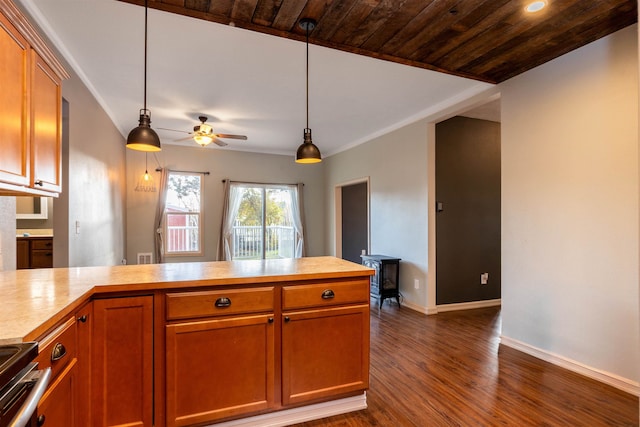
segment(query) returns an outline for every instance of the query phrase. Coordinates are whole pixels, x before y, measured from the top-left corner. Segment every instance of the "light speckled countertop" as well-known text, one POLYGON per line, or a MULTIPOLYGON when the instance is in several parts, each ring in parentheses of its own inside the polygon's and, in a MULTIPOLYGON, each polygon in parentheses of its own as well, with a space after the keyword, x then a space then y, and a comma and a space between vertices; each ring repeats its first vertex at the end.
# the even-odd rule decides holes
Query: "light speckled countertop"
POLYGON ((16 238, 29 237, 53 237, 53 229, 16 229, 16 238))
POLYGON ((139 291, 206 286, 235 285, 303 280, 340 278, 372 275, 375 270, 333 257, 307 257, 309 258, 248 261, 205 262, 199 263, 175 263, 151 265, 134 265, 107 267, 56 268, 0 272, 0 344, 5 344, 33 340, 74 311, 94 294, 118 292, 139 291))

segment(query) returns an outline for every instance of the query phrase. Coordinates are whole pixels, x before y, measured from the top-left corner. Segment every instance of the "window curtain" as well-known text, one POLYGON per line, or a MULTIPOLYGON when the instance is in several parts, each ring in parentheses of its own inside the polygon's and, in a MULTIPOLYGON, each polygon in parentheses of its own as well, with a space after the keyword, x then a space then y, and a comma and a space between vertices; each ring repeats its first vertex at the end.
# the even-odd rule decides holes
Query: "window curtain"
POLYGON ((295 238, 294 257, 298 258, 306 256, 306 252, 305 225, 303 195, 304 184, 299 183, 294 187, 292 187, 291 195, 291 199, 293 223, 294 228, 296 233, 295 238))
POLYGON ((233 248, 233 226, 241 201, 241 195, 242 193, 237 186, 231 186, 231 182, 228 179, 224 181, 224 197, 220 236, 219 241, 217 257, 218 261, 232 260, 233 248))
POLYGON ((160 181, 158 202, 157 204, 154 224, 155 236, 154 241, 155 263, 164 263, 164 242, 163 229, 164 213, 166 205, 168 177, 168 171, 166 168, 162 168, 160 181))

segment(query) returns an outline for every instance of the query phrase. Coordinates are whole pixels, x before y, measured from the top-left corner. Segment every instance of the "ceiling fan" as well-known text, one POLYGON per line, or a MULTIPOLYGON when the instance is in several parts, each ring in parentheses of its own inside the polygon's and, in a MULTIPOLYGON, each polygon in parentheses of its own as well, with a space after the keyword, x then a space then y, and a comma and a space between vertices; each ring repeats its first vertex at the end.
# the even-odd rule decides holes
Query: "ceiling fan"
POLYGON ((222 147, 229 144, 219 139, 226 139, 247 140, 247 136, 243 135, 223 134, 214 133, 213 127, 206 123, 208 117, 203 115, 198 117, 201 123, 193 127, 193 132, 192 132, 163 128, 156 128, 170 131, 187 133, 192 136, 175 140, 178 141, 182 141, 192 139, 197 143, 203 147, 211 143, 212 142, 222 147))

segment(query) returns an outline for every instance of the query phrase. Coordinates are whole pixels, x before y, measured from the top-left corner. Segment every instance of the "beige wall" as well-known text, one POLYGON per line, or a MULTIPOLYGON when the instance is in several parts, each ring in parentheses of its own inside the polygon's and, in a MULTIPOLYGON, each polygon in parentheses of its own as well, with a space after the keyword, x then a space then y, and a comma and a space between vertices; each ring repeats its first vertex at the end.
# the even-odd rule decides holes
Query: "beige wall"
POLYGON ((386 255, 401 258, 400 289, 406 304, 425 312, 428 302, 427 292, 428 190, 427 143, 428 127, 426 121, 420 121, 375 139, 367 143, 325 159, 324 163, 326 180, 325 190, 326 208, 327 250, 332 255, 336 254, 335 205, 335 186, 369 177, 370 181, 370 253, 386 255), (415 290, 414 279, 420 280, 420 288, 415 290))
MULTIPOLYGON (((294 146, 290 156, 259 154, 227 150, 215 147, 201 148, 194 143, 194 147, 175 146, 164 144, 161 152, 149 155, 148 166, 158 186, 160 174, 154 171, 158 164, 156 158, 161 166, 175 170, 211 172, 204 180, 204 257, 169 257, 166 262, 199 261, 210 261, 216 259, 223 200, 223 180, 271 183, 305 183, 304 196, 307 227, 308 256, 324 255, 324 212, 322 164, 314 165, 299 165, 294 162, 294 146)), ((154 219, 158 193, 135 192, 136 183, 145 172, 145 153, 127 150, 127 263, 137 263, 137 253, 146 252, 153 252, 154 219)))
POLYGON ((0 271, 16 269, 16 244, 15 197, 1 196, 0 199, 0 271))
POLYGON ((638 289, 639 282, 638 87, 637 26, 631 26, 501 84, 502 100, 502 225, 503 335, 507 338, 615 376, 638 388, 640 361, 638 289))
MULTIPOLYGON (((124 257, 126 212, 125 207, 125 140, 103 109, 72 69, 67 67, 71 75, 70 79, 63 82, 63 97, 68 103, 68 139, 63 150, 63 162, 68 164, 68 171, 63 172, 63 194, 58 200, 54 200, 54 266, 68 266, 119 265, 124 257), (76 221, 79 225, 79 233, 76 233, 76 221)), ((137 114, 136 110, 132 114, 132 127, 136 126, 137 114)))

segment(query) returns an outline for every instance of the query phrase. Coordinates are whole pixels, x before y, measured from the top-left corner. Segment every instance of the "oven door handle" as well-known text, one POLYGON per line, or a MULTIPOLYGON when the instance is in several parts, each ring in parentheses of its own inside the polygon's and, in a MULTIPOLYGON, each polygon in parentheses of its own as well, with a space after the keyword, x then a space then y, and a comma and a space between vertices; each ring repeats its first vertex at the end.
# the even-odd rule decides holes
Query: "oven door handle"
POLYGON ((30 374, 32 380, 38 377, 27 399, 23 404, 19 411, 15 416, 13 420, 9 423, 9 427, 26 427, 30 422, 34 413, 36 412, 37 406, 45 391, 51 379, 51 368, 47 368, 44 370, 36 371, 30 374))

